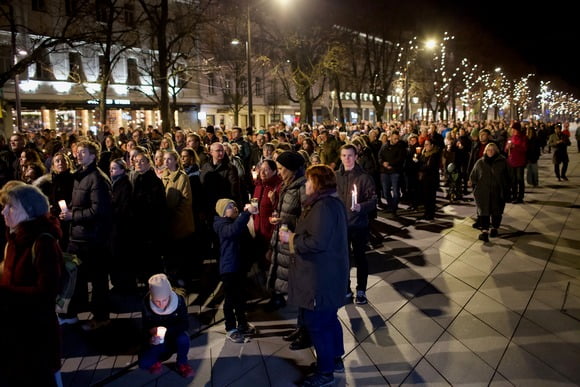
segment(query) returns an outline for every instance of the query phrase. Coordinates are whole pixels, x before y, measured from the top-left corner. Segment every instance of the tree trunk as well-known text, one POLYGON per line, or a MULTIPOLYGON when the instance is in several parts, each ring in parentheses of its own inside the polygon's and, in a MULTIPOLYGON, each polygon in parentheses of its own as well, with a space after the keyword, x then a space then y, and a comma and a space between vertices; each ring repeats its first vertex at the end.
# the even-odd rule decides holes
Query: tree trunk
POLYGON ((170 113, 169 98, 168 69, 168 55, 171 55, 168 51, 166 37, 168 17, 169 17, 168 4, 168 0, 161 0, 161 9, 159 25, 157 27, 158 55, 159 59, 158 64, 158 71, 159 71, 157 79, 159 84, 160 92, 160 106, 159 106, 162 123, 162 129, 163 133, 169 132, 174 123, 170 113))

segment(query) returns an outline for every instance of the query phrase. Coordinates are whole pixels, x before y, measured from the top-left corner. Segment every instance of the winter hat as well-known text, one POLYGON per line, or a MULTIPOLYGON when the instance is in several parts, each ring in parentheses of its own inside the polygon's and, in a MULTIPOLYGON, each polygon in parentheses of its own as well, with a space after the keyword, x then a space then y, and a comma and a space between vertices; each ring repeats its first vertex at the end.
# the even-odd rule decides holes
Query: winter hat
POLYGON ((172 288, 170 282, 165 274, 156 274, 148 279, 149 288, 151 295, 152 299, 165 299, 171 296, 172 288))
POLYGON ((225 212, 227 207, 230 203, 235 203, 234 201, 230 199, 225 198, 223 199, 219 199, 216 204, 215 209, 217 214, 221 217, 225 216, 225 212))
POLYGON ((15 186, 12 190, 7 193, 10 198, 19 202, 27 214, 29 218, 34 219, 46 215, 49 211, 49 200, 37 187, 30 185, 24 184, 15 186))
POLYGON ((289 170, 294 172, 301 168, 304 165, 305 161, 302 155, 297 152, 293 151, 283 151, 276 159, 276 161, 289 170))
POLYGON ((214 126, 210 125, 209 124, 206 128, 206 133, 210 133, 215 134, 215 130, 214 126))

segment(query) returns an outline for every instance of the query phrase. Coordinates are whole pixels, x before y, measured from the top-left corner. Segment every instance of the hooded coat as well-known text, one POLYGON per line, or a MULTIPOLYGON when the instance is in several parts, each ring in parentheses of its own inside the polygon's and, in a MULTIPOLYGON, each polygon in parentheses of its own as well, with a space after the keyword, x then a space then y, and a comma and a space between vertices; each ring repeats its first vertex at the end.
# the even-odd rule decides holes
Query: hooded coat
POLYGON ((474 188, 473 191, 477 209, 478 216, 502 215, 504 210, 506 201, 509 197, 510 191, 510 183, 508 171, 508 166, 505 158, 502 154, 497 154, 491 158, 485 155, 476 162, 470 175, 470 179, 474 188))

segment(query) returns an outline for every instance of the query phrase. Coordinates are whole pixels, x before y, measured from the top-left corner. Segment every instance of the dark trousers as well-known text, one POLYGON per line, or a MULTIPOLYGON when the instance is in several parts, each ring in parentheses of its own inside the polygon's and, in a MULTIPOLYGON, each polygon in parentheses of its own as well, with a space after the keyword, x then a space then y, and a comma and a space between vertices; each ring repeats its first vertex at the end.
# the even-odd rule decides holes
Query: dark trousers
POLYGON ((224 312, 226 331, 230 331, 240 325, 243 325, 247 323, 246 310, 246 304, 244 288, 244 273, 238 272, 231 273, 223 273, 221 276, 225 296, 223 308, 224 312))
POLYGON ((554 168, 555 174, 558 179, 566 177, 567 170, 569 161, 564 161, 560 162, 554 163, 554 168), (560 168, 560 164, 562 164, 562 167, 560 171, 560 168))
MULTIPOLYGON (((357 270, 357 283, 356 290, 366 291, 368 278, 368 262, 366 256, 366 248, 368 241, 369 230, 368 226, 363 228, 348 228, 348 235, 349 245, 352 249, 352 254, 357 270)), ((350 291, 350 277, 347 291, 350 291)))
POLYGON ((317 357, 317 372, 325 374, 332 374, 334 369, 334 358, 341 357, 344 353, 344 349, 342 328, 339 320, 337 316, 337 309, 326 310, 322 311, 310 310, 304 309, 304 321, 309 334, 316 351, 317 357))
POLYGON ((161 362, 168 359, 173 353, 177 353, 176 360, 177 364, 187 364, 187 357, 190 346, 190 339, 186 332, 181 332, 179 335, 175 336, 166 335, 165 340, 163 343, 156 345, 150 345, 139 357, 139 367, 142 369, 148 369, 157 362, 161 362))
MULTIPOLYGON (((478 222, 481 230, 488 230, 490 227, 490 216, 478 216, 478 222)), ((496 229, 500 227, 501 221, 502 219, 502 215, 491 215, 491 227, 496 229)))
POLYGON ((83 310, 88 304, 88 283, 90 282, 92 286, 91 300, 89 308, 96 320, 105 320, 109 318, 109 291, 108 272, 110 256, 110 252, 107 247, 93 243, 86 243, 71 241, 68 246, 68 252, 78 256, 82 263, 79 267, 75 291, 69 306, 69 315, 75 315, 83 310))
POLYGON ((511 196, 512 200, 523 200, 525 191, 524 174, 525 167, 524 166, 520 167, 516 167, 510 168, 511 180, 511 196))

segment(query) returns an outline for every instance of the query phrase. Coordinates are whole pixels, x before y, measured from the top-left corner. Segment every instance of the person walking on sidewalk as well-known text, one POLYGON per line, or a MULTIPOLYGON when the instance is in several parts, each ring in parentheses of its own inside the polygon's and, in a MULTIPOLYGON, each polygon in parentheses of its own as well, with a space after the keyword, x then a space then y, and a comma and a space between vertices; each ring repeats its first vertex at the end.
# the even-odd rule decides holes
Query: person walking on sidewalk
POLYGON ((549 138, 548 143, 550 147, 554 149, 553 157, 554 171, 558 181, 564 180, 565 181, 569 181, 566 175, 569 161, 569 158, 567 148, 571 143, 569 137, 563 133, 561 128, 561 124, 555 125, 555 131, 549 138), (560 165, 562 165, 561 170, 560 165))
POLYGON ((148 339, 148 344, 139 357, 139 368, 149 370, 153 375, 162 372, 162 362, 168 359, 172 354, 176 352, 176 371, 185 378, 193 377, 194 373, 192 368, 188 363, 187 357, 190 346, 190 340, 188 332, 189 322, 186 304, 183 296, 176 293, 172 288, 170 282, 165 274, 155 274, 148 280, 149 292, 143 301, 142 314, 143 327, 148 339))
POLYGON ((331 386, 334 382, 334 372, 344 372, 344 366, 341 358, 344 353, 342 327, 337 315, 338 309, 345 304, 344 291, 348 282, 349 265, 347 221, 346 208, 336 193, 336 177, 332 169, 325 165, 313 165, 306 170, 306 190, 307 198, 304 204, 304 209, 297 224, 295 232, 283 230, 279 231, 280 242, 288 245, 293 256, 288 284, 288 303, 300 307, 303 311, 304 325, 308 331, 316 351, 317 360, 315 373, 307 377, 302 386, 331 386))
MULTIPOLYGON (((349 244, 352 248, 352 253, 357 269, 357 279, 355 303, 359 305, 367 304, 366 292, 368 277, 368 265, 366 254, 369 232, 369 216, 376 208, 377 201, 374 182, 371 176, 363 170, 361 166, 357 164, 357 152, 355 146, 351 144, 341 146, 340 157, 342 164, 336 172, 337 188, 338 195, 347 208, 348 226, 348 238, 349 244)), ((353 295, 350 285, 350 278, 346 293, 347 299, 351 300, 353 295)))
POLYGON ((489 242, 489 236, 494 237, 498 236, 498 229, 501 223, 503 213, 506 201, 509 197, 509 178, 507 162, 504 156, 500 154, 497 145, 493 143, 489 143, 485 149, 484 156, 476 162, 470 175, 470 184, 472 184, 478 217, 477 222, 478 226, 482 232, 479 236, 479 239, 485 242, 489 242), (491 218, 491 232, 489 232, 490 224, 490 216, 491 218))

